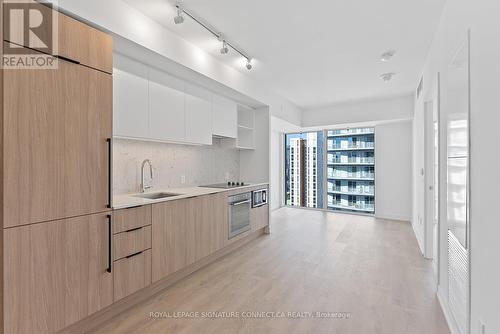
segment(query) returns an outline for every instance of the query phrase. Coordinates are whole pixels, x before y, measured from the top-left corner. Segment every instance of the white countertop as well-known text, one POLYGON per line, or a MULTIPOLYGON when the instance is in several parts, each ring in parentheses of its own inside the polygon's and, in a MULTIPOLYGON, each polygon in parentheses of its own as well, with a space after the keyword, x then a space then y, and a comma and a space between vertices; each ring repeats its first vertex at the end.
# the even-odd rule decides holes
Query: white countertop
POLYGON ((189 187, 174 188, 154 189, 151 190, 146 193, 141 193, 117 195, 113 197, 113 209, 120 209, 163 202, 211 194, 230 191, 233 190, 244 190, 249 188, 263 186, 268 186, 268 183, 257 183, 253 184, 250 184, 240 187, 226 189, 216 188, 209 188, 193 186, 189 187), (150 193, 158 193, 161 192, 179 194, 179 196, 165 197, 167 198, 152 199, 137 197, 137 195, 142 195, 150 193))

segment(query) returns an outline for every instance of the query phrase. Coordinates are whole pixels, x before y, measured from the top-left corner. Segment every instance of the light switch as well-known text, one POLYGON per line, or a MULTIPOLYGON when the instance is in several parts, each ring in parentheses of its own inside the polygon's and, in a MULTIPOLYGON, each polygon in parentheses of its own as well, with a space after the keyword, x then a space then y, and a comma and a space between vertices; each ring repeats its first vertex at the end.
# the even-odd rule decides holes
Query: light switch
POLYGON ((181 175, 181 184, 185 184, 186 182, 186 180, 185 175, 181 175))

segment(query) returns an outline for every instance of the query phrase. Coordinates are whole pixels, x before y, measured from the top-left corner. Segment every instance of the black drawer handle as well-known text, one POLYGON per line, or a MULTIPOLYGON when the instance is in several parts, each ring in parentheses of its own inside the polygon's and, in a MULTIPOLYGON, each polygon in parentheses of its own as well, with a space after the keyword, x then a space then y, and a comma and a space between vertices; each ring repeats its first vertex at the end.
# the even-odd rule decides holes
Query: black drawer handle
POLYGON ((108 266, 106 270, 109 273, 113 272, 112 271, 112 217, 111 215, 107 215, 108 223, 108 266))
POLYGON ((125 231, 123 232, 127 233, 139 230, 143 228, 144 226, 135 228, 133 228, 125 231))
POLYGON ((55 57, 64 61, 65 61, 75 64, 79 65, 80 63, 79 61, 75 60, 72 59, 64 56, 58 55, 55 56, 55 57))
POLYGON ((142 251, 136 253, 126 256, 127 260, 128 259, 141 254, 144 252, 142 251))

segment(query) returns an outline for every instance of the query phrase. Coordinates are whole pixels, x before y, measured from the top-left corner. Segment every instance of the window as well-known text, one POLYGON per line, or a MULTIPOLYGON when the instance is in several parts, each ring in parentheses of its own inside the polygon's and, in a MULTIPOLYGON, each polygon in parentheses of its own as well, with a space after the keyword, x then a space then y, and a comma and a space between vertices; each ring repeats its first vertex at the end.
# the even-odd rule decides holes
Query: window
POLYGON ((295 206, 317 208, 323 208, 323 187, 325 183, 323 179, 324 161, 324 135, 322 130, 318 132, 294 133, 285 135, 285 201, 286 205, 295 206))
POLYGON ((375 169, 374 128, 352 128, 303 133, 295 133, 287 134, 285 140, 285 197, 285 204, 293 206, 301 206, 323 208, 330 210, 371 213, 375 213, 375 169))

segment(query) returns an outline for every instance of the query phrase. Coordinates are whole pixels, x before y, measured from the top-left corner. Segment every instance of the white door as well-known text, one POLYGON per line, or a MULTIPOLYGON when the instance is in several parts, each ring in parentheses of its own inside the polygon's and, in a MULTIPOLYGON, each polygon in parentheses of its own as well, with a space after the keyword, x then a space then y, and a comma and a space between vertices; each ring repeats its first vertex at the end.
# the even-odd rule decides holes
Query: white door
POLYGON ((426 168, 429 172, 426 175, 426 193, 425 197, 426 217, 426 244, 428 257, 432 259, 433 267, 436 283, 439 283, 439 77, 438 77, 433 91, 431 97, 432 101, 426 102, 425 110, 426 144, 425 148, 426 168))

